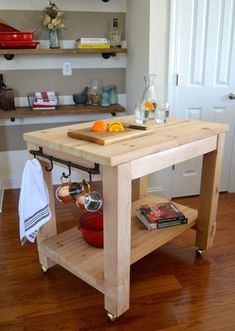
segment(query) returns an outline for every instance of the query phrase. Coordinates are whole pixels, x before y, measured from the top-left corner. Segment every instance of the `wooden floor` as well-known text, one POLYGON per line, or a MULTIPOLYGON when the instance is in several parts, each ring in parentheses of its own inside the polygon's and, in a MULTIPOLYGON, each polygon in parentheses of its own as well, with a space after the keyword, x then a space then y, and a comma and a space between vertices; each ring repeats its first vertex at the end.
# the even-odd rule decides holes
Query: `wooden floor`
MULTIPOLYGON (((235 194, 221 194, 219 202, 217 234, 214 246, 201 258, 195 257, 194 236, 194 231, 190 230, 178 238, 172 241, 136 263, 131 268, 131 298, 130 309, 113 323, 107 322, 103 302, 103 295, 59 266, 52 267, 47 273, 43 274, 38 263, 37 253, 35 245, 27 243, 21 248, 18 233, 18 217, 17 213, 19 190, 5 191, 3 208, 3 212, 0 216, 0 331, 69 330, 76 331, 95 330, 112 330, 179 331, 183 330, 198 331, 235 331, 235 194)), ((70 207, 57 203, 57 215, 60 232, 77 224, 79 215, 78 208, 74 206, 70 207)), ((181 203, 196 208, 198 199, 194 198, 176 199, 181 203)))

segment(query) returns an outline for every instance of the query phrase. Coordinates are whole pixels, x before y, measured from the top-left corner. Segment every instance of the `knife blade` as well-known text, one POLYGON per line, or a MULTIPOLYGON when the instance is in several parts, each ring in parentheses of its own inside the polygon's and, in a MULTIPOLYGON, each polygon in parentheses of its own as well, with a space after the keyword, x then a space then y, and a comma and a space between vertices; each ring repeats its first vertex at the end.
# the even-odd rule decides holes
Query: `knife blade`
POLYGON ((127 128, 135 129, 140 130, 147 130, 147 127, 146 126, 131 124, 124 124, 124 127, 127 128))

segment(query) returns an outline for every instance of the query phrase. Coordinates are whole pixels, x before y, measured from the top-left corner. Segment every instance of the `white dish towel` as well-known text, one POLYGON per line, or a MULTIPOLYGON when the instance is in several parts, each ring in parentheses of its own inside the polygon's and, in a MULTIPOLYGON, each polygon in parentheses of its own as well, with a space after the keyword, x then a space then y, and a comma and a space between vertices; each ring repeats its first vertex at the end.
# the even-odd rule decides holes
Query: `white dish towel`
POLYGON ((31 160, 27 160, 24 168, 21 187, 19 202, 20 234, 20 238, 22 246, 28 238, 29 242, 34 242, 40 227, 51 219, 51 213, 49 205, 49 197, 48 190, 46 184, 44 180, 42 168, 40 162, 35 158, 31 160))

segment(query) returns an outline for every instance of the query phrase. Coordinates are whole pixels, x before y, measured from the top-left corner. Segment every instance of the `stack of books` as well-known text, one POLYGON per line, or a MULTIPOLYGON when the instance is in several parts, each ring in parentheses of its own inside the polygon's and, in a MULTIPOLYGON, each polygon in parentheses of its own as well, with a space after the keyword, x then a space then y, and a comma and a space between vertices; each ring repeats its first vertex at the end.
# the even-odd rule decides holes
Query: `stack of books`
POLYGON ((187 224, 188 220, 182 212, 171 202, 160 202, 158 203, 141 205, 139 209, 137 210, 136 215, 140 221, 147 229, 152 230, 158 229, 175 226, 185 224, 187 224))
POLYGON ((37 92, 29 93, 28 96, 29 106, 34 110, 55 110, 58 104, 58 93, 53 91, 52 92, 40 91, 42 92, 37 92))
POLYGON ((79 48, 110 48, 110 44, 108 39, 104 37, 102 38, 80 38, 76 40, 78 49, 79 48))

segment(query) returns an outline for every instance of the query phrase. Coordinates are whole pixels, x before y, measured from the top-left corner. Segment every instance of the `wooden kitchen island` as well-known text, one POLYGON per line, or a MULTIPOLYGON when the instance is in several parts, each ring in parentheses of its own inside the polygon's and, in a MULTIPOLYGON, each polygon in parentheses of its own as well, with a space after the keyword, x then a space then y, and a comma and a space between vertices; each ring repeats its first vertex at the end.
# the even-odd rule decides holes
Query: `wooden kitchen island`
MULTIPOLYGON (((83 239, 81 234, 76 227, 62 233, 57 234, 53 190, 51 176, 51 172, 46 172, 45 167, 49 161, 38 157, 42 165, 50 196, 50 205, 53 216, 51 220, 42 227, 38 235, 37 242, 40 262, 45 270, 56 264, 60 265, 104 294, 105 302, 105 307, 111 320, 125 312, 129 307, 130 277, 130 265, 188 229, 192 227, 196 230, 196 245, 201 252, 212 246, 216 228, 216 216, 219 188, 219 180, 222 160, 225 132, 229 129, 226 124, 204 122, 170 118, 166 124, 150 124, 155 130, 148 135, 119 142, 106 146, 67 137, 67 132, 73 130, 84 128, 92 124, 85 123, 33 132, 24 134, 24 138, 27 142, 29 150, 37 150, 41 147, 44 153, 64 160, 91 167, 96 163, 100 165, 103 188, 104 210, 104 249, 95 248, 88 245, 83 239), (135 211, 141 204, 163 200, 155 196, 146 196, 146 175, 203 154, 203 164, 199 205, 199 211, 177 204, 179 208, 188 218, 188 224, 152 231, 145 230, 135 216, 135 211)), ((118 118, 130 123, 135 121, 132 116, 118 118)))

